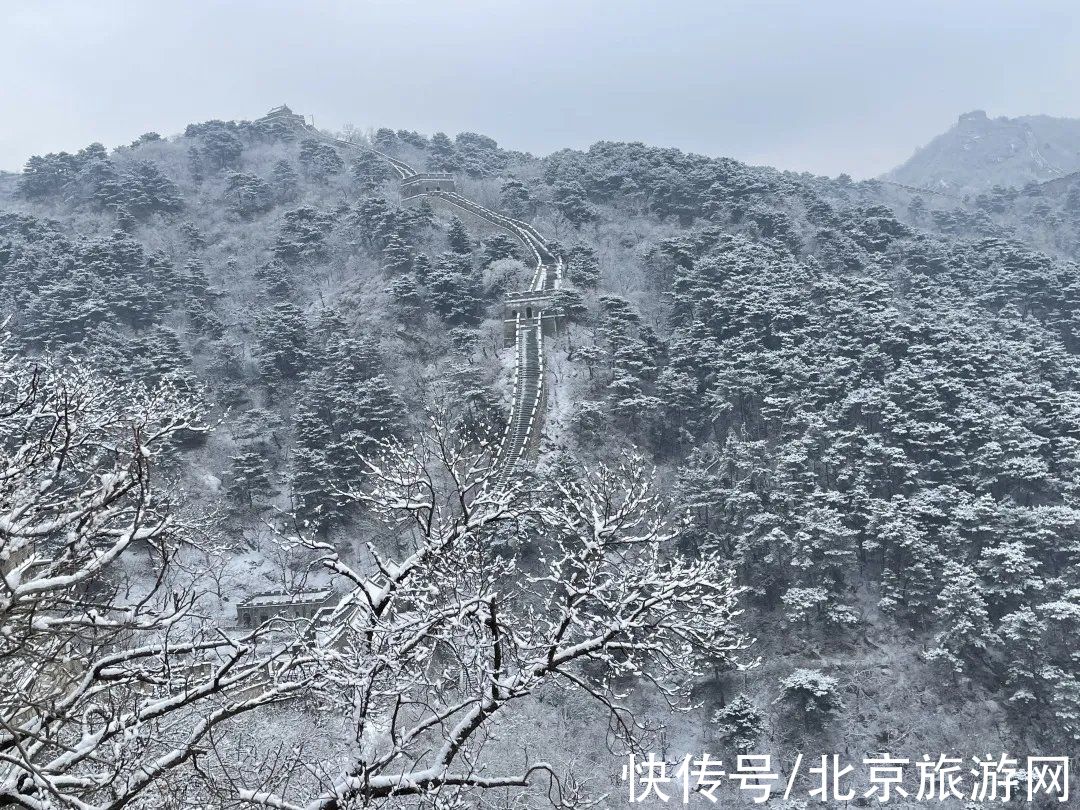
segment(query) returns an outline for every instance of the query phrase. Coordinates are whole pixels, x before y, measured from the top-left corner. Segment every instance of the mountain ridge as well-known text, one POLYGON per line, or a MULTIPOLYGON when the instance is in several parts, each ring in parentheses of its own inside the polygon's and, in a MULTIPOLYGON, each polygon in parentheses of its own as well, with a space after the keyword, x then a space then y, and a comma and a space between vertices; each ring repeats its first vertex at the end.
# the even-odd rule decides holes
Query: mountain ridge
POLYGON ((1003 116, 990 118, 984 110, 978 109, 960 115, 953 126, 916 150, 908 160, 882 175, 881 179, 950 192, 980 192, 996 185, 1020 187, 1032 182, 1038 183, 1052 181, 1080 170, 1080 119, 1033 115, 1010 118, 1003 116))
MULTIPOLYGON (((665 725, 670 751, 714 750, 728 758, 743 746, 779 758, 796 749, 873 751, 890 739, 898 755, 922 751, 1038 750, 1079 739, 1080 673, 1071 643, 1080 611, 1078 471, 1080 312, 1080 187, 993 191, 970 201, 867 181, 801 175, 634 142, 605 141, 538 159, 504 149, 486 135, 379 129, 346 145, 335 135, 306 137, 263 119, 191 123, 182 134, 32 157, 9 197, 0 181, 0 318, 26 356, 58 355, 121 382, 202 392, 215 428, 176 452, 176 492, 227 539, 204 615, 229 628, 238 605, 258 593, 334 583, 303 550, 279 543, 278 514, 367 565, 362 546, 388 556, 409 545, 370 511, 337 495, 373 485, 361 460, 389 442, 421 435, 432 414, 448 414, 457 435, 488 437, 507 423, 515 359, 505 343, 506 293, 527 284, 533 273, 514 240, 435 203, 407 197, 381 154, 426 172, 452 172, 461 194, 559 239, 568 281, 558 300, 566 331, 545 344, 545 418, 530 493, 561 492, 575 469, 611 470, 636 453, 654 465, 686 524, 673 560, 728 559, 745 593, 739 626, 755 639, 761 667, 734 668, 722 650, 705 649, 711 672, 692 685, 695 710, 672 721, 662 698, 641 701, 642 723, 665 725)), ((556 763, 607 748, 609 723, 561 692, 498 720, 497 733, 556 763)), ((345 772, 352 754, 304 708, 265 745, 321 745, 312 759, 345 772)), ((548 550, 536 537, 490 533, 481 542, 528 572, 548 550)), ((194 772, 170 806, 236 807, 202 801, 194 772)), ((590 762, 600 783, 617 784, 621 761, 601 755, 590 762)), ((519 761, 516 751, 497 753, 492 769, 519 761)))

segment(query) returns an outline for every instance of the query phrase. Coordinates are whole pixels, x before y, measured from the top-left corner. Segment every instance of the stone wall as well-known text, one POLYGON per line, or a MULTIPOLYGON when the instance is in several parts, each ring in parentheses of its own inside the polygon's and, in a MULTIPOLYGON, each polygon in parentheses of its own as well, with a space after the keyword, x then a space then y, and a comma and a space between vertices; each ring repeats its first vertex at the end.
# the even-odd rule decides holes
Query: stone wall
POLYGON ((421 173, 403 180, 401 184, 401 194, 403 198, 407 198, 436 191, 456 192, 456 183, 452 174, 445 173, 421 173))

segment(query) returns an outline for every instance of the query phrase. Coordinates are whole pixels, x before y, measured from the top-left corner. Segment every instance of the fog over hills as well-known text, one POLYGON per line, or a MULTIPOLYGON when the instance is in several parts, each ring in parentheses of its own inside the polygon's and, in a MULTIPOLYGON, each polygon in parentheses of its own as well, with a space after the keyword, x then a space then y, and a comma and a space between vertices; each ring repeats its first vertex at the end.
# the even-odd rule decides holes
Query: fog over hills
POLYGON ((1042 115, 990 118, 983 109, 961 114, 953 127, 916 151, 907 161, 884 175, 885 179, 941 191, 960 192, 986 190, 996 185, 1021 187, 1030 182, 1043 182, 1065 176, 1080 169, 1080 120, 1042 115))

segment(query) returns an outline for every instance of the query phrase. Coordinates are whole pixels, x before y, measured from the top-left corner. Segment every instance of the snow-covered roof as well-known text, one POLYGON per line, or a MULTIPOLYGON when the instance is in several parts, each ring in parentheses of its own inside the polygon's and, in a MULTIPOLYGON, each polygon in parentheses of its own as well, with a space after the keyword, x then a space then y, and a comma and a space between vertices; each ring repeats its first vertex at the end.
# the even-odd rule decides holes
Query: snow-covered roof
POLYGON ((239 603, 238 607, 254 607, 300 605, 304 605, 324 602, 332 596, 332 590, 327 589, 290 592, 269 592, 253 594, 244 601, 239 603))

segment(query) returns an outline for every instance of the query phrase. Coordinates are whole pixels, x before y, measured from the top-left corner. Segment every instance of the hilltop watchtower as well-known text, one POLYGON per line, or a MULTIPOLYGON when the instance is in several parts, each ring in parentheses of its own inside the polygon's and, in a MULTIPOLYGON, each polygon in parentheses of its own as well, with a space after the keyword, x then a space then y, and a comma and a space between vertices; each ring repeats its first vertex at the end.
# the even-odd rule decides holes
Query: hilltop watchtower
POLYGON ((273 108, 259 120, 264 121, 275 121, 287 124, 299 126, 301 128, 306 128, 307 124, 303 116, 293 112, 288 106, 284 104, 273 108))

